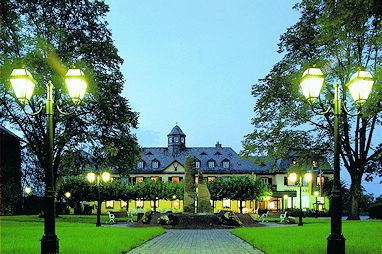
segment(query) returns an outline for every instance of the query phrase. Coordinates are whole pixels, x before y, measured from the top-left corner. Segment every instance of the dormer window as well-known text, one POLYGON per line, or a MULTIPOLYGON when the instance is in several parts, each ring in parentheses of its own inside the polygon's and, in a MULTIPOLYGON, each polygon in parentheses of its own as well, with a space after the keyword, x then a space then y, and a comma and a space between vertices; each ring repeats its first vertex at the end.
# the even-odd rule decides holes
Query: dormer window
POLYGON ((152 163, 152 168, 156 169, 159 168, 159 161, 157 160, 153 160, 152 163))
POLYGON ((208 168, 214 168, 215 166, 215 161, 214 160, 210 160, 209 162, 208 160, 208 168))
POLYGON ((138 168, 141 169, 144 167, 144 162, 143 161, 139 161, 137 165, 138 168))
POLYGON ((224 160, 222 163, 223 168, 225 169, 229 169, 230 167, 230 161, 228 160, 224 160))
POLYGON ((195 168, 198 169, 200 168, 201 164, 202 163, 198 160, 196 160, 195 163, 195 168))

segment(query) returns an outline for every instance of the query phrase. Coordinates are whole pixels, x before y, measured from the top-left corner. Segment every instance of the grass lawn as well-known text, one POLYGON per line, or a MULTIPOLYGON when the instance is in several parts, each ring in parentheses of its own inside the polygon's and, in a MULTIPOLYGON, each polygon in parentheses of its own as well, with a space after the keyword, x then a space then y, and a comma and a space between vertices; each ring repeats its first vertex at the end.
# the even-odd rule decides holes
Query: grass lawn
MULTIPOLYGON (((66 215, 56 219, 56 233, 60 241, 59 242, 60 253, 67 253, 71 254, 80 253, 122 253, 142 244, 158 235, 165 233, 161 227, 143 228, 113 227, 103 226, 98 228, 95 226, 96 216, 82 216, 66 215)), ((40 253, 40 243, 43 233, 43 220, 35 216, 4 216, 0 217, 1 234, 0 243, 0 253, 40 253)), ((107 217, 102 216, 101 222, 107 221, 107 217)))
MULTIPOLYGON (((303 218, 304 225, 301 227, 296 226, 286 227, 275 227, 243 228, 238 228, 232 231, 233 234, 239 237, 268 254, 277 253, 326 253, 327 239, 330 232, 330 219, 323 219, 303 218)), ((346 253, 354 254, 355 253, 382 253, 382 221, 343 221, 343 234, 346 239, 345 245, 346 253)))

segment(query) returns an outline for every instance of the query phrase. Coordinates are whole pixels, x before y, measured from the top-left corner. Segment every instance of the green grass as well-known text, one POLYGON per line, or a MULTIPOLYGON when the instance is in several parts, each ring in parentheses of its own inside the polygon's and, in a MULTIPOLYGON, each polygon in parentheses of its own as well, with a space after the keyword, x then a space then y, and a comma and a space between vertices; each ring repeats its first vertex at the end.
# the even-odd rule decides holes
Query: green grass
MULTIPOLYGON (((304 226, 300 227, 296 226, 286 227, 280 227, 238 228, 232 231, 233 234, 239 237, 268 254, 279 253, 326 253, 327 239, 330 232, 330 219, 310 219, 308 218, 303 220, 304 226)), ((346 253, 352 254, 359 253, 382 253, 382 221, 343 221, 343 234, 346 239, 346 253)))
MULTIPOLYGON (((113 227, 104 226, 99 228, 95 227, 96 216, 67 216, 62 216, 56 220, 56 233, 59 239, 60 253, 66 253, 70 254, 81 253, 122 253, 142 244, 160 234, 165 233, 161 227, 143 228, 113 227)), ((40 240, 43 234, 43 219, 33 216, 2 216, 0 219, 1 230, 0 247, 0 253, 40 253, 40 240)), ((107 221, 107 217, 102 216, 101 222, 107 221)))

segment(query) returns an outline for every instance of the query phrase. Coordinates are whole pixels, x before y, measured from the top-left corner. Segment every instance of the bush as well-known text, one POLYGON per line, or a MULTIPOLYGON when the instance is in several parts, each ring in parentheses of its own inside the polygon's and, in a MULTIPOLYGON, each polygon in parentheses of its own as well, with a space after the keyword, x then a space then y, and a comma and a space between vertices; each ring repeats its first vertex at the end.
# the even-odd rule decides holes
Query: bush
POLYGON ((369 210, 369 217, 372 219, 382 219, 382 203, 378 203, 370 205, 369 210))

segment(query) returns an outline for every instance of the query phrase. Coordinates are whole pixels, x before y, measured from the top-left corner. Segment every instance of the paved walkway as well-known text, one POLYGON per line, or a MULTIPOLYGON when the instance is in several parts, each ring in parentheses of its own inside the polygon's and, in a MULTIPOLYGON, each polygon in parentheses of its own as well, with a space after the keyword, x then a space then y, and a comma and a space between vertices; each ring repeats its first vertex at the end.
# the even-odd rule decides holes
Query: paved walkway
POLYGON ((194 229, 188 230, 180 229, 178 230, 167 230, 165 234, 159 236, 148 242, 132 250, 128 253, 132 254, 161 253, 192 254, 190 253, 204 254, 227 253, 238 253, 242 254, 249 253, 260 254, 261 252, 239 238, 231 234, 229 229, 224 229, 200 230, 194 229))

